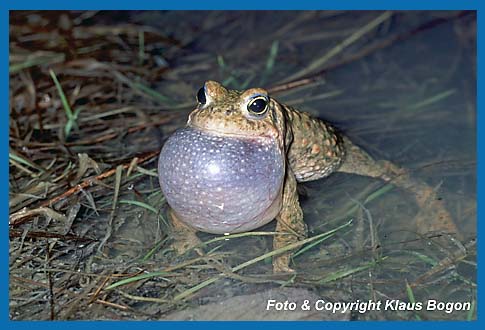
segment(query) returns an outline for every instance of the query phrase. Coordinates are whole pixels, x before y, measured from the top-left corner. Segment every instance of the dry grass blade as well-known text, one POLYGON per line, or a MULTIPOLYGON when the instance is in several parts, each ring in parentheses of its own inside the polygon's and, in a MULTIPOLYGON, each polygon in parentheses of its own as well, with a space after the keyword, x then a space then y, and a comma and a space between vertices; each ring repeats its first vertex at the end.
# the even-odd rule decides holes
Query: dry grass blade
POLYGON ((312 72, 318 70, 331 59, 340 53, 346 48, 355 42, 374 29, 379 25, 390 18, 392 15, 392 11, 386 11, 364 26, 362 27, 340 43, 334 47, 322 57, 317 59, 301 70, 286 78, 285 81, 290 81, 295 80, 312 72))
POLYGON ((350 63, 355 62, 380 50, 388 47, 396 43, 407 39, 420 33, 436 27, 449 21, 466 17, 472 13, 469 11, 462 11, 457 14, 454 14, 444 18, 441 17, 433 19, 417 26, 402 34, 396 34, 376 43, 372 43, 359 51, 348 56, 332 64, 330 64, 314 73, 309 74, 304 78, 285 79, 285 82, 269 87, 268 91, 272 93, 278 93, 314 83, 316 81, 323 79, 324 74, 331 70, 338 68, 350 63))
POLYGON ((101 241, 98 247, 98 251, 102 250, 104 246, 111 236, 113 232, 113 223, 116 211, 120 189, 122 176, 123 167, 124 166, 120 165, 116 167, 115 172, 114 194, 111 208, 111 212, 108 220, 106 233, 104 237, 101 241))

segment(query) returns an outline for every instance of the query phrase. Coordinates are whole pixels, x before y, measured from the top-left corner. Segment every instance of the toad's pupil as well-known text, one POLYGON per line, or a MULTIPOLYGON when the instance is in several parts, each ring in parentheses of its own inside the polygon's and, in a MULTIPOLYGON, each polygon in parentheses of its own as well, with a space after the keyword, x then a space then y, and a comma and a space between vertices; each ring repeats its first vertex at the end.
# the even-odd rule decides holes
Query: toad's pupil
POLYGON ((197 94, 197 100, 200 104, 204 104, 206 103, 205 88, 203 87, 201 88, 200 88, 197 94))
POLYGON ((248 107, 249 111, 256 114, 260 114, 264 112, 267 104, 266 100, 265 100, 261 98, 254 100, 248 107))

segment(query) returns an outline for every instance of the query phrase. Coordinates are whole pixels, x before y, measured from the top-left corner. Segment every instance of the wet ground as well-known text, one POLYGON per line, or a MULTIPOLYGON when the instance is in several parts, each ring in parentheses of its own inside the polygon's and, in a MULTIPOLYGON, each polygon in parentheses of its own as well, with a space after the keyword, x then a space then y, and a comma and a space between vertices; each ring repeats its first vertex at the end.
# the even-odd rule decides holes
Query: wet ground
POLYGON ((12 12, 10 22, 10 315, 14 320, 85 319, 348 319, 360 320, 475 319, 476 293, 476 35, 474 12, 297 12, 275 11, 247 12, 124 12, 115 12, 12 12), (206 244, 200 251, 177 256, 171 248, 170 226, 163 211, 164 203, 156 174, 157 152, 170 133, 183 126, 195 103, 195 92, 208 79, 220 81, 230 88, 266 87, 276 99, 329 121, 378 159, 388 159, 404 167, 436 189, 463 235, 459 236, 436 232, 420 234, 413 221, 419 210, 411 194, 377 180, 339 173, 301 186, 301 201, 310 236, 335 231, 294 253, 292 262, 296 275, 272 275, 270 259, 263 256, 271 251, 271 237, 257 233, 274 231, 274 222, 253 233, 226 240, 207 234, 199 235, 206 244), (291 316, 285 312, 265 313, 266 303, 273 296, 280 300, 349 302, 375 300, 425 303, 430 299, 446 302, 470 302, 471 310, 439 311, 412 308, 343 313, 313 310, 291 316))

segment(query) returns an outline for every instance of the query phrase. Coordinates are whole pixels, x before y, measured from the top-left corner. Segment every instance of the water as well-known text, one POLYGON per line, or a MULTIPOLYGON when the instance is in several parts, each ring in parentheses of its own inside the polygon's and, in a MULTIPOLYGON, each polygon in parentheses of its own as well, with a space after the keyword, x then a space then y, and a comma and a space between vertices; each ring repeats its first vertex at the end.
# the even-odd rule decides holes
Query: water
MULTIPOLYGON (((308 296, 340 302, 392 300, 424 302, 428 300, 476 302, 476 271, 474 239, 476 235, 476 44, 475 15, 468 14, 459 19, 448 19, 458 12, 399 12, 387 16, 383 12, 305 11, 205 11, 139 12, 120 11, 85 14, 82 23, 87 25, 132 23, 145 26, 144 49, 148 70, 140 70, 131 56, 136 56, 139 45, 126 36, 107 33, 120 47, 104 54, 113 57, 129 77, 143 76, 148 85, 163 96, 156 101, 113 78, 113 84, 123 85, 109 103, 121 100, 147 118, 169 119, 156 129, 143 130, 94 145, 73 145, 71 153, 86 152, 97 161, 127 159, 142 152, 159 149, 170 133, 184 125, 188 114, 195 105, 195 95, 205 80, 215 80, 235 89, 281 86, 291 77, 325 57, 338 45, 378 17, 383 17, 383 22, 328 59, 323 66, 316 65, 312 72, 331 68, 310 84, 270 93, 272 97, 330 122, 377 159, 387 159, 411 170, 415 176, 436 188, 464 236, 460 239, 438 233, 419 235, 413 221, 419 210, 411 194, 370 178, 338 173, 325 179, 301 184, 301 202, 310 237, 341 227, 333 236, 294 254, 292 265, 299 273, 294 277, 272 275, 270 257, 233 272, 235 268, 272 250, 272 237, 257 235, 207 242, 220 236, 200 233, 201 241, 208 243, 197 253, 177 257, 170 249, 167 219, 156 211, 165 203, 156 177, 135 171, 128 187, 121 186, 118 209, 112 213, 111 182, 105 187, 96 184, 91 195, 80 195, 83 207, 72 228, 73 233, 102 240, 108 227, 114 230, 101 252, 96 244, 79 246, 79 251, 68 252, 59 265, 53 258, 52 268, 61 267, 103 275, 165 272, 99 296, 132 310, 102 309, 67 309, 67 315, 76 310, 78 318, 183 318, 192 313, 174 316, 173 312, 209 305, 217 319, 218 308, 234 296, 250 299, 271 288, 283 296, 280 286, 297 288, 299 298, 308 296), (425 32, 415 28, 427 22, 433 22, 425 32), (370 47, 376 47, 367 57, 357 55, 370 47), (193 290, 183 304, 177 298, 193 290), (385 43, 398 35, 407 37, 385 43)), ((418 311, 383 310, 341 315, 343 319, 466 319, 476 314, 465 311, 418 311)), ((71 284, 73 292, 89 295, 85 289, 104 286, 104 277, 90 286, 71 284)), ((120 122, 128 126, 134 112, 125 111, 120 122)), ((317 320, 332 317, 324 311, 312 314, 317 320)), ((154 174, 157 165, 153 162, 142 165, 154 174)), ((46 307, 33 304, 34 318, 46 307)), ((274 230, 274 222, 257 230, 270 232, 274 230)), ((226 317, 237 319, 239 314, 234 311, 226 317)), ((19 248, 12 260, 23 257, 19 248)), ((77 73, 75 86, 85 76, 77 73)), ((34 51, 37 44, 23 43, 34 51)), ((70 73, 67 69, 62 81, 67 81, 70 73)), ((27 269, 40 275, 33 265, 27 269)), ((248 305, 238 300, 241 309, 248 305)), ((62 306, 62 296, 55 297, 62 306)))
MULTIPOLYGON (((467 242, 476 235, 476 143, 475 65, 474 17, 469 17, 442 24, 328 72, 324 79, 303 87, 273 94, 275 98, 333 123, 355 142, 379 159, 387 159, 413 170, 414 174, 439 190, 439 196, 444 198, 467 242)), ((452 238, 419 236, 411 224, 418 210, 410 193, 397 189, 389 190, 370 202, 364 203, 372 193, 382 188, 384 184, 373 179, 343 174, 335 174, 329 178, 305 184, 302 204, 311 235, 334 228, 354 218, 353 229, 345 229, 336 237, 295 258, 296 269, 303 271, 318 292, 326 294, 325 286, 315 284, 334 272, 368 267, 367 272, 356 272, 352 299, 382 299, 389 297, 407 300, 405 281, 410 282, 417 300, 433 298, 444 301, 473 301, 475 291, 461 276, 475 279, 475 267, 464 264, 458 264, 458 273, 442 270, 438 276, 425 275, 427 285, 420 286, 420 277, 434 265, 463 246, 452 238), (369 266, 375 261, 380 267, 369 266)), ((196 71, 177 77, 194 86, 193 91, 206 79, 218 80, 233 88, 273 86, 320 58, 349 35, 382 13, 374 12, 263 12, 199 13, 167 13, 165 19, 190 18, 173 35, 189 39, 190 51, 176 61, 182 65, 206 64, 196 71), (279 49, 272 68, 268 70, 271 48, 279 49), (190 38, 184 32, 189 29, 193 29, 190 38)), ((359 40, 327 62, 330 65, 355 54, 361 49, 428 22, 455 14, 450 12, 410 12, 397 14, 378 29, 359 40)), ((368 313, 361 318, 385 318, 464 319, 467 312, 442 313, 425 311, 415 315, 411 312, 368 313)), ((262 238, 245 238, 224 245, 235 254, 249 244, 261 244, 262 238)), ((219 283, 217 287, 240 295, 247 289, 238 290, 219 283)), ((326 285, 348 286, 348 277, 326 285)), ((233 262, 240 263, 241 257, 234 257, 233 262)), ((253 268, 249 273, 257 273, 261 269, 253 268)), ((274 230, 270 225, 262 229, 274 230)), ((472 244, 470 255, 474 255, 472 244)))

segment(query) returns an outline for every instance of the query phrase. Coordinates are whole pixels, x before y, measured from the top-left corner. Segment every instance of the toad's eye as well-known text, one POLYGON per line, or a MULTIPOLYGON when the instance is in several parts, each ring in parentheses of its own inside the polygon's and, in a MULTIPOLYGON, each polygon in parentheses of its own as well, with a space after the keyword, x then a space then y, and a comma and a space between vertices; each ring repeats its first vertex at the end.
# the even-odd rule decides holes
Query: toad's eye
POLYGON ((201 87, 203 88, 200 88, 197 94, 197 101, 202 105, 204 105, 206 102, 205 87, 201 87))
POLYGON ((262 96, 257 96, 248 103, 247 107, 248 111, 252 114, 259 115, 259 116, 264 114, 267 110, 268 106, 268 100, 266 97, 262 96))

